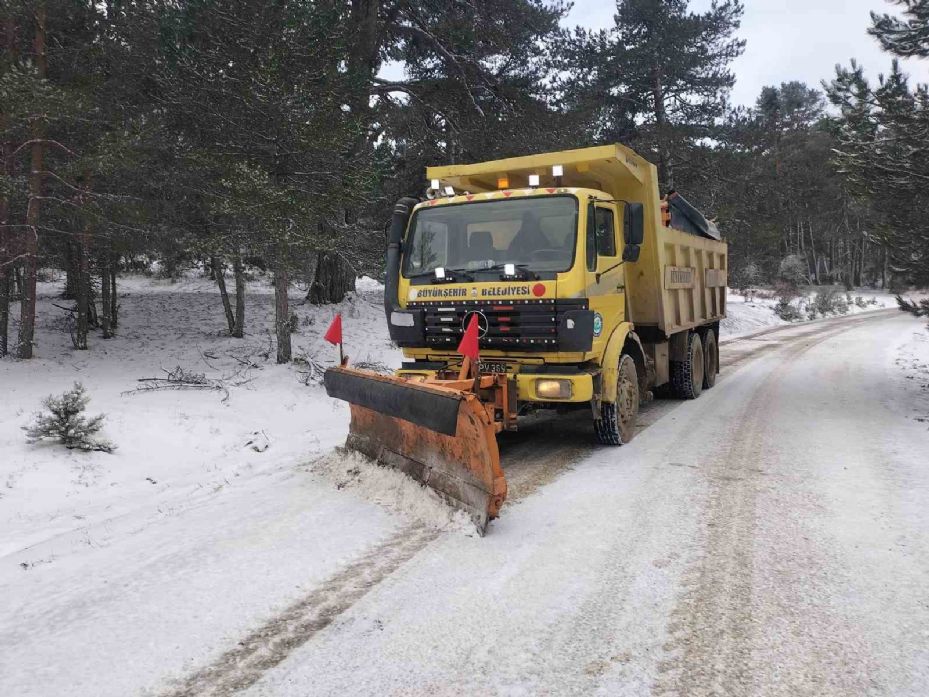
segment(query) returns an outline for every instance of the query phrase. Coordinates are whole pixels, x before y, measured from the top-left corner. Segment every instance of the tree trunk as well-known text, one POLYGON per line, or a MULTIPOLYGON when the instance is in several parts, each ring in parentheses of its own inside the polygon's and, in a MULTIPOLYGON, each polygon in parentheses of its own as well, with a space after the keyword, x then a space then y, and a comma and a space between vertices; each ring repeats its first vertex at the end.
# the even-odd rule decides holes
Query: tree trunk
MULTIPOLYGON (((8 355, 9 349, 9 320, 11 285, 11 278, 14 272, 13 236, 9 226, 11 217, 10 202, 8 197, 0 192, 0 357, 8 355)), ((4 19, 3 32, 3 52, 11 55, 15 48, 15 24, 11 16, 4 19)), ((11 178, 13 174, 13 163, 12 158, 13 142, 3 140, 0 144, 0 155, 4 174, 11 178)), ((7 116, 0 110, 0 132, 6 131, 7 116)))
POLYGON ((316 279, 319 263, 319 257, 322 252, 310 252, 306 264, 305 280, 308 289, 307 293, 306 300, 309 301, 316 279))
MULTIPOLYGON (((288 296, 288 287, 289 281, 287 271, 279 267, 274 271, 275 299, 275 324, 277 344, 277 364, 289 363, 292 357, 291 336, 291 329, 288 296)), ((285 262, 279 262, 281 265, 285 262)))
POLYGON ((112 274, 111 263, 111 254, 109 249, 105 249, 99 258, 101 281, 101 298, 102 310, 101 323, 103 338, 107 339, 111 338, 113 334, 112 330, 111 309, 112 311, 110 276, 112 274))
POLYGON ((371 122, 371 82, 380 67, 380 55, 381 41, 378 31, 378 18, 381 0, 351 0, 350 21, 351 30, 349 34, 351 38, 347 64, 351 88, 349 102, 352 117, 365 127, 359 129, 359 135, 351 149, 351 154, 355 155, 363 148, 369 136, 367 127, 371 122))
POLYGON ((888 256, 886 246, 882 245, 881 250, 881 289, 886 291, 887 287, 888 256))
MULTIPOLYGON (((89 264, 89 254, 91 243, 91 221, 85 213, 81 231, 77 241, 77 295, 76 299, 77 309, 77 338, 75 348, 79 350, 84 350, 88 348, 87 337, 90 324, 96 325, 95 308, 93 308, 94 317, 91 319, 92 306, 91 278, 89 264)), ((89 203, 89 196, 92 186, 92 180, 89 172, 85 171, 83 176, 84 190, 77 201, 82 208, 89 203)))
POLYGON ((9 267, 0 263, 0 357, 7 356, 9 351, 8 340, 11 276, 9 272, 9 267))
POLYGON ((119 255, 115 252, 111 252, 109 257, 110 263, 110 312, 109 312, 111 327, 114 332, 118 325, 117 273, 118 269, 119 255))
POLYGON ((80 261, 79 241, 72 240, 70 237, 65 240, 64 245, 65 285, 61 295, 62 298, 73 300, 78 298, 80 294, 80 280, 81 276, 80 261))
POLYGON ((313 304, 327 304, 341 302, 347 293, 354 290, 356 276, 355 271, 341 255, 336 252, 326 251, 315 252, 315 267, 312 273, 307 297, 307 301, 313 304))
POLYGON ((232 332, 232 336, 236 338, 243 338, 244 334, 245 310, 245 298, 246 284, 243 261, 240 254, 238 252, 233 259, 233 270, 235 286, 235 311, 234 326, 232 332))
POLYGON ((661 70, 660 66, 655 65, 653 69, 653 83, 652 88, 654 104, 654 112, 656 128, 656 141, 658 153, 658 162, 659 180, 665 191, 671 191, 674 187, 673 166, 671 161, 670 150, 668 146, 667 117, 665 109, 661 70))
POLYGON ((821 285, 821 281, 819 269, 819 260, 817 256, 814 236, 813 229, 812 220, 810 220, 808 226, 810 241, 810 249, 813 262, 815 285, 821 285))
POLYGON ((861 288, 861 274, 862 258, 864 257, 865 249, 864 241, 860 240, 852 247, 852 284, 857 287, 861 288))
POLYGON ((224 270, 218 257, 212 256, 210 259, 210 274, 216 282, 220 291, 221 299, 230 335, 232 334, 235 328, 235 321, 224 277, 224 270))
MULTIPOLYGON (((32 135, 34 142, 31 147, 31 169, 29 179, 29 194, 24 245, 24 280, 20 312, 21 318, 18 342, 18 356, 23 359, 32 358, 35 329, 36 307, 36 281, 38 246, 38 228, 43 182, 44 152, 44 125, 41 117, 36 117, 32 124, 32 135)), ((34 46, 36 73, 39 79, 44 79, 47 72, 45 44, 46 34, 46 12, 44 2, 39 2, 35 11, 35 27, 34 46)))
MULTIPOLYGON (((9 225, 10 209, 8 197, 0 195, 0 357, 8 355, 8 337, 11 279, 13 268, 13 255, 9 225)), ((7 142, 2 142, 1 146, 5 173, 9 175, 9 147, 7 142)), ((0 113, 0 129, 4 128, 4 118, 0 113)))
POLYGON ((87 256, 89 235, 86 223, 79 237, 79 243, 77 247, 77 263, 78 269, 77 278, 78 284, 76 301, 77 313, 75 349, 80 350, 87 350, 87 338, 89 321, 90 287, 87 256))

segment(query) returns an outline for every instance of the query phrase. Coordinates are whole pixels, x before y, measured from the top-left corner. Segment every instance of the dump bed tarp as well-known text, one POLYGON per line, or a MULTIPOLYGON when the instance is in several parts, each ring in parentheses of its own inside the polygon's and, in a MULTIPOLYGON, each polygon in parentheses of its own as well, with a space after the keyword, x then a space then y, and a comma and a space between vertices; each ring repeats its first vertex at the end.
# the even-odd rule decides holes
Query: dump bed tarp
POLYGON ((688 233, 716 240, 721 240, 721 234, 715 223, 706 219, 703 215, 678 193, 672 192, 668 197, 669 211, 671 215, 671 227, 688 233))

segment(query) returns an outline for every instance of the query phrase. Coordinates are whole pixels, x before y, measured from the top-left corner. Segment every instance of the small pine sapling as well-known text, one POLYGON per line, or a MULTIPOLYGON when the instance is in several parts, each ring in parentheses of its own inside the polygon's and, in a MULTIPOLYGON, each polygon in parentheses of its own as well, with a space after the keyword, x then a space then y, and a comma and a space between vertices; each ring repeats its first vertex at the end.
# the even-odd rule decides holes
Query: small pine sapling
POLYGON ((916 301, 905 299, 899 295, 896 295, 896 300, 900 309, 905 312, 912 314, 918 317, 929 316, 929 299, 923 299, 916 301))
POLYGON ((81 383, 77 382, 72 389, 59 396, 50 395, 42 401, 46 411, 36 413, 34 422, 30 427, 25 427, 28 443, 35 443, 47 439, 57 440, 67 448, 88 451, 98 451, 111 453, 116 447, 107 440, 100 438, 96 435, 102 428, 105 415, 101 414, 88 418, 82 414, 90 399, 81 383))
POLYGON ((897 294, 896 299, 900 310, 918 317, 929 317, 929 299, 922 299, 918 301, 919 302, 905 299, 897 294))

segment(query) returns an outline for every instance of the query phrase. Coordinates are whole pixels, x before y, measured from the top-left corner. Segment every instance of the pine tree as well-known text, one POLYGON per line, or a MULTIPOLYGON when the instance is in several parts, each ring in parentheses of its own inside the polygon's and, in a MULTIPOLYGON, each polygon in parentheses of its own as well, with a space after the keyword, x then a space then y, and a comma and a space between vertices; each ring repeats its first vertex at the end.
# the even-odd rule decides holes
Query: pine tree
POLYGON ((895 59, 889 74, 881 76, 875 87, 865 79, 862 68, 853 63, 850 69, 840 68, 828 89, 829 98, 840 112, 833 124, 839 143, 834 154, 834 160, 852 192, 873 211, 876 219, 871 236, 885 246, 893 270, 910 281, 922 284, 929 282, 929 226, 921 212, 929 203, 925 186, 929 179, 929 88, 923 85, 911 89, 908 79, 895 59))
POLYGON ((238 259, 247 254, 262 258, 273 272, 275 291, 275 320, 278 362, 290 361, 290 316, 287 295, 290 279, 313 249, 334 243, 325 236, 341 234, 346 200, 365 185, 366 168, 359 153, 348 168, 343 159, 364 126, 352 113, 349 74, 341 69, 346 53, 345 16, 338 4, 284 1, 271 4, 258 0, 206 0, 166 9, 159 14, 161 64, 155 75, 155 89, 163 102, 165 125, 177 138, 169 146, 178 168, 197 173, 193 181, 181 176, 174 217, 189 233, 181 248, 201 248, 212 256, 228 255, 238 259))
MULTIPOLYGON (((702 13, 689 12, 687 0, 619 0, 614 29, 607 35, 577 35, 589 56, 580 66, 589 72, 584 63, 593 63, 599 77, 595 84, 608 95, 610 102, 623 105, 616 115, 620 125, 637 124, 634 145, 654 156, 663 186, 668 189, 675 187, 675 171, 687 158, 689 150, 702 139, 712 135, 725 113, 728 93, 735 79, 728 66, 744 49, 744 41, 734 38, 743 10, 740 0, 723 0, 702 13)), ((622 131, 615 127, 604 132, 622 131)))
POLYGON ((90 399, 82 384, 78 382, 68 391, 57 397, 50 395, 42 402, 47 412, 36 413, 33 425, 25 428, 28 442, 35 443, 47 439, 57 440, 69 449, 110 452, 116 448, 113 444, 97 435, 102 428, 105 417, 104 413, 87 419, 83 413, 90 399))
MULTIPOLYGON (((379 185, 374 203, 359 212, 375 221, 364 234, 347 238, 346 247, 361 268, 380 271, 383 263, 383 225, 397 197, 422 193, 424 169, 429 164, 477 161, 555 149, 571 141, 565 135, 568 123, 551 105, 552 55, 560 36, 559 19, 568 11, 564 2, 548 0, 437 0, 427 3, 404 0, 382 0, 373 35, 379 56, 403 63, 403 77, 388 80, 369 70, 364 99, 372 104, 367 123, 370 162, 379 185)), ((353 35, 368 35, 356 29, 353 35)))
POLYGON ((872 25, 868 32, 877 38, 885 50, 901 57, 929 57, 929 0, 889 0, 895 4, 903 7, 904 19, 885 14, 871 13, 872 25))

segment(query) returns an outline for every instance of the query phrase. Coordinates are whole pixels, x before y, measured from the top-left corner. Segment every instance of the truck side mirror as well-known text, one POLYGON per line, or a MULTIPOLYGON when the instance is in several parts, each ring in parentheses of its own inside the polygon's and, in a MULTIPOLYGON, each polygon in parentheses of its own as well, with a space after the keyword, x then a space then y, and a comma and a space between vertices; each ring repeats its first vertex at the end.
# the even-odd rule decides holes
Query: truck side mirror
POLYGON ((642 203, 625 203, 623 220, 624 240, 626 245, 641 245, 644 240, 644 207, 642 203))
POLYGON ((641 246, 628 244, 624 246, 622 257, 623 261, 626 262, 634 263, 639 260, 641 246))

